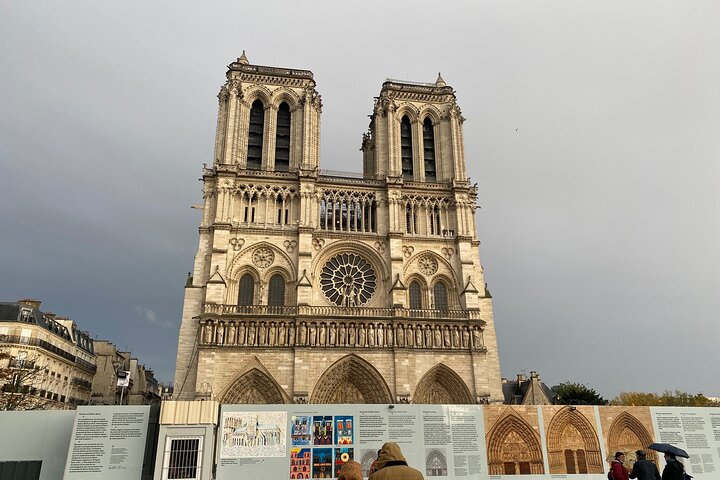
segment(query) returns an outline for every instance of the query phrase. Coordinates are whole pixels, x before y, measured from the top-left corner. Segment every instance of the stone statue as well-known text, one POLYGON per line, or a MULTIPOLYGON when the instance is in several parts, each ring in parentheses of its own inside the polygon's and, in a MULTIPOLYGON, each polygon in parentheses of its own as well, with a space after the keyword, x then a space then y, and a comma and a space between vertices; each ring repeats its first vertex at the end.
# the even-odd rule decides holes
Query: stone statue
POLYGON ((386 332, 387 341, 387 345, 392 347, 393 345, 393 340, 394 336, 393 333, 392 326, 388 326, 386 332))
POLYGON ((213 332, 212 331, 212 325, 210 321, 209 321, 205 324, 204 331, 204 342, 207 343, 212 343, 213 332))
POLYGON ((462 346, 463 348, 467 348, 469 347, 470 335, 467 326, 463 326, 462 335, 462 346))
POLYGON ((355 346, 356 344, 356 339, 355 324, 353 323, 352 322, 348 328, 348 343, 347 341, 348 346, 355 346))
POLYGON ((258 345, 265 345, 266 343, 266 323, 263 321, 264 322, 260 322, 258 339, 258 345))
POLYGON ((281 345, 285 345, 286 337, 286 326, 285 322, 280 322, 278 326, 278 344, 281 345))
POLYGON ((245 345, 245 339, 246 329, 245 322, 241 322, 239 325, 237 343, 241 345, 245 345))
POLYGON ((432 348, 433 344, 433 336, 432 327, 428 325, 427 324, 424 328, 425 332, 425 347, 428 348, 432 348))
POLYGON ((415 327, 415 347, 420 348, 424 347, 423 346, 423 333, 422 329, 423 327, 419 325, 415 327))
POLYGON ((309 344, 313 347, 316 343, 317 331, 317 327, 315 323, 314 322, 310 324, 309 333, 309 344))
POLYGON ((326 344, 327 334, 327 329, 325 324, 324 322, 320 324, 319 333, 318 344, 320 345, 324 345, 326 344))
POLYGON ((330 325, 329 332, 329 339, 328 343, 330 346, 334 346, 337 344, 336 341, 336 325, 337 324, 333 323, 330 325))
POLYGON ((288 324, 288 345, 290 346, 294 346, 295 342, 295 329, 296 331, 295 325, 291 323, 292 324, 288 324))
POLYGON ((276 327, 274 322, 271 322, 269 330, 269 340, 268 344, 271 345, 275 345, 277 344, 276 339, 276 327))
POLYGON ((359 324, 358 327, 358 334, 359 346, 362 347, 366 346, 366 336, 365 338, 366 333, 364 324, 359 324))
POLYGON ((247 344, 250 345, 255 345, 255 333, 256 329, 255 322, 251 322, 248 329, 248 333, 247 344))
POLYGON ((339 345, 344 346, 346 345, 346 327, 345 323, 341 323, 339 327, 339 345))
POLYGON ((385 346, 384 330, 384 326, 381 324, 379 324, 377 330, 377 344, 380 348, 385 346))
POLYGON ((231 322, 228 331, 227 339, 226 339, 228 344, 235 344, 236 328, 235 322, 231 322))
POLYGON ((398 346, 403 347, 404 345, 404 340, 405 336, 404 331, 405 326, 401 324, 397 326, 396 338, 397 344, 398 346))
POLYGON ((306 321, 305 323, 304 321, 300 323, 298 337, 299 345, 307 345, 307 328, 306 321))
POLYGON ((478 349, 482 348, 482 344, 481 333, 479 327, 474 327, 473 330, 473 348, 478 349))
POLYGON ((451 334, 449 330, 449 327, 445 326, 442 330, 443 330, 443 344, 445 348, 450 348, 451 346, 451 334))
POLYGON ((457 326, 454 326, 452 332, 452 345, 455 349, 460 347, 460 335, 457 326))
POLYGON ((375 330, 374 325, 373 323, 370 323, 368 327, 367 339, 370 347, 374 347, 376 342, 375 330))
POLYGON ((435 325, 434 336, 434 346, 438 348, 442 347, 442 334, 439 325, 435 325))
POLYGON ((221 322, 218 326, 216 330, 216 343, 220 345, 224 343, 224 324, 221 322))

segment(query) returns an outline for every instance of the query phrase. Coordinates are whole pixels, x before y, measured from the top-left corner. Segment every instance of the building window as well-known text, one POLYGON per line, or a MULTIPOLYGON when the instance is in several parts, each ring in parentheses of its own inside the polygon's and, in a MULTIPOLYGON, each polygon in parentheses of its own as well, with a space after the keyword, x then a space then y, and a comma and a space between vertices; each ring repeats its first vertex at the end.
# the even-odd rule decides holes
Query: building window
POLYGON ((409 287, 409 291, 410 309, 422 309, 422 292, 420 284, 416 281, 412 281, 409 287))
POLYGON ((253 305, 254 301, 254 279, 252 275, 248 273, 242 276, 239 283, 238 304, 244 306, 253 305))
POLYGON ((434 297, 434 308, 438 310, 448 310, 448 302, 447 289, 444 283, 439 282, 435 284, 433 289, 434 297))
POLYGON ((431 118, 427 117, 423 123, 423 145, 425 177, 425 181, 436 181, 435 145, 434 138, 434 129, 431 118))
POLYGON ((413 168, 412 145, 412 128, 408 116, 402 116, 400 132, 401 142, 401 154, 402 174, 404 179, 409 180, 413 180, 413 168))
POLYGON ((268 301, 268 305, 273 306, 281 306, 285 305, 285 280, 283 276, 279 274, 276 274, 271 277, 269 284, 268 301))
POLYGON ((202 437, 166 437, 165 453, 163 459, 163 480, 188 479, 192 479, 196 480, 201 478, 202 456, 202 437))
POLYGON ((429 215, 428 219, 429 227, 429 231, 431 235, 441 235, 440 208, 437 206, 432 206, 429 210, 429 215))
POLYGON ((250 114, 248 140, 247 169, 260 170, 262 163, 262 156, 264 129, 264 106, 260 100, 256 100, 252 105, 250 114))
POLYGON ((290 109, 287 103, 283 102, 279 106, 277 115, 276 134, 275 163, 275 171, 285 172, 289 171, 290 151, 290 139, 291 117, 290 109))

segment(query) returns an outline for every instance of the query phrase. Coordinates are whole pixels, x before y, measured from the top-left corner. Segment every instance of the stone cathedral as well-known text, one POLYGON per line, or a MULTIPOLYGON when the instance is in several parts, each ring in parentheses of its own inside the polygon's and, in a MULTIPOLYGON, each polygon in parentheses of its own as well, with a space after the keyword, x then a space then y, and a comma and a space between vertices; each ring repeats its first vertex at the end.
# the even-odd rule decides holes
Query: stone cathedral
POLYGON ((319 156, 321 100, 311 71, 252 65, 244 54, 228 67, 226 83, 221 87, 213 165, 202 170, 204 205, 193 271, 186 282, 174 388, 176 399, 211 399, 226 403, 373 403, 470 404, 502 401, 500 370, 491 298, 485 286, 474 217, 478 189, 468 182, 463 140, 463 119, 454 91, 439 75, 435 84, 385 80, 376 96, 368 130, 362 137, 362 173, 346 173, 321 169, 319 156))

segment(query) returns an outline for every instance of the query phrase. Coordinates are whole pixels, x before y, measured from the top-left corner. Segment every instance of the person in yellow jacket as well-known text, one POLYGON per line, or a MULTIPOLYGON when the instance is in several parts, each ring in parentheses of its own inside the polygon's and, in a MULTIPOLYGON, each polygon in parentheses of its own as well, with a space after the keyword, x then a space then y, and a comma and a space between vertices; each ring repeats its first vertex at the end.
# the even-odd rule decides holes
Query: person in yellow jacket
POLYGON ((422 473, 416 469, 409 466, 398 444, 394 442, 389 442, 384 444, 380 451, 376 464, 376 472, 369 476, 369 480, 424 480, 422 473))

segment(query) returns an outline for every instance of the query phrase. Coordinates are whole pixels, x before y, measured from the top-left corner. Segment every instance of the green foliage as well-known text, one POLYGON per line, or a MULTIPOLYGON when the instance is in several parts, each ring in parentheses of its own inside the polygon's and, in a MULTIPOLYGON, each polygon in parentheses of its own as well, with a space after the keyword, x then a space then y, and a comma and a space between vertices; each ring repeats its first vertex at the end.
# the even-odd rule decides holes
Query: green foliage
POLYGON ((567 381, 553 387, 552 390, 556 395, 552 403, 563 405, 605 405, 609 402, 603 398, 594 389, 580 383, 567 381))
POLYGON ((640 392, 622 392, 610 402, 614 405, 631 406, 675 406, 698 407, 720 407, 720 402, 715 402, 709 399, 700 393, 694 395, 689 393, 678 390, 673 391, 667 390, 661 394, 640 392))

